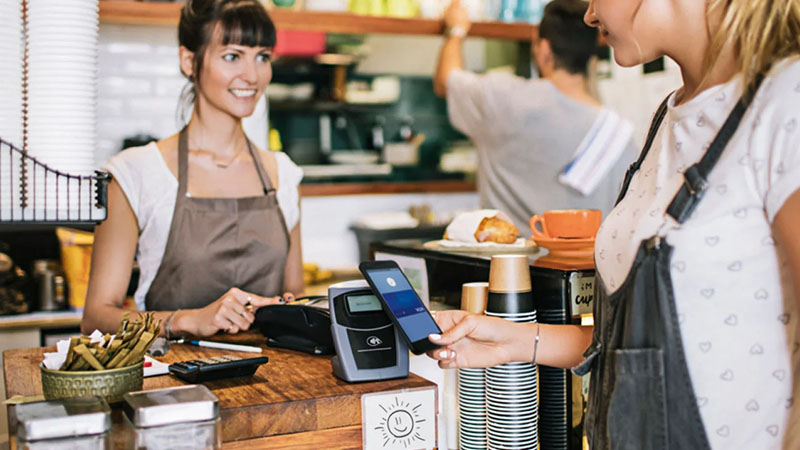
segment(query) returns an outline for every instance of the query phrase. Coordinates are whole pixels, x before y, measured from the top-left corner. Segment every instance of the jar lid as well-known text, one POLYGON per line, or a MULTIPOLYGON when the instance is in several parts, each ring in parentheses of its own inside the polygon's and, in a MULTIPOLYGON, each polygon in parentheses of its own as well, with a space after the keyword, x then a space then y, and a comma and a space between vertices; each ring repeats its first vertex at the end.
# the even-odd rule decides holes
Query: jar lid
POLYGON ((202 385, 189 385, 153 390, 132 392, 124 394, 124 412, 132 424, 136 427, 150 427, 170 424, 211 420, 218 418, 219 414, 218 398, 206 387, 202 385))
POLYGON ((111 428, 111 412, 107 402, 98 396, 87 397, 24 403, 15 406, 15 412, 17 419, 17 425, 16 436, 22 441, 35 441, 47 439, 93 435, 105 433, 111 428))

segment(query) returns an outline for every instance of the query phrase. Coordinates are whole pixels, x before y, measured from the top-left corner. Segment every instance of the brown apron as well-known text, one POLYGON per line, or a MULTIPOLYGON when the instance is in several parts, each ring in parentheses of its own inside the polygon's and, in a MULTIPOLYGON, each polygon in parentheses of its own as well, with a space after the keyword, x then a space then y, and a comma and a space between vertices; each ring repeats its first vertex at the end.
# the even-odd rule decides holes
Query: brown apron
POLYGON ((163 258, 155 277, 145 297, 146 310, 169 310, 199 308, 206 306, 219 298, 233 286, 263 296, 281 295, 283 290, 284 271, 289 248, 289 234, 272 185, 259 157, 247 141, 248 149, 258 172, 265 195, 245 198, 187 198, 188 172, 188 133, 185 127, 179 134, 178 159, 178 189, 172 221, 163 258))

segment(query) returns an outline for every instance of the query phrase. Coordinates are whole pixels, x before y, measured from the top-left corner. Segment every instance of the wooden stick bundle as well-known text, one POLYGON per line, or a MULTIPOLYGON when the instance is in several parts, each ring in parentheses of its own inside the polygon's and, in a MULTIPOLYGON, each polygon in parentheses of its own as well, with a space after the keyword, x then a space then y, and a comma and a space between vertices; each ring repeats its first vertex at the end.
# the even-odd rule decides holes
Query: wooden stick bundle
POLYGON ((155 319, 151 312, 139 313, 136 321, 130 322, 128 313, 126 311, 115 336, 106 334, 101 341, 92 344, 89 337, 84 336, 71 338, 68 353, 65 361, 59 370, 73 371, 84 370, 101 370, 125 367, 137 364, 143 359, 144 355, 160 332, 161 321, 155 319))

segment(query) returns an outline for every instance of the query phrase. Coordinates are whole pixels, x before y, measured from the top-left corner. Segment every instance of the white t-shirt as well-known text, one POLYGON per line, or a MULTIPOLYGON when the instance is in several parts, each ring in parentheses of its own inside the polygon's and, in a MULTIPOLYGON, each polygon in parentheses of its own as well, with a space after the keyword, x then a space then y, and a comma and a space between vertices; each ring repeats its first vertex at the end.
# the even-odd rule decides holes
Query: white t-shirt
MULTIPOLYGON (((110 173, 122 188, 137 219, 140 232, 136 257, 140 267, 140 279, 134 296, 138 310, 145 310, 145 297, 162 261, 173 216, 178 187, 178 181, 166 164, 155 142, 143 146, 126 149, 108 160, 102 168, 110 173)), ((285 153, 274 153, 276 158, 279 184, 276 188, 277 201, 283 214, 287 229, 291 231, 299 221, 299 196, 298 187, 303 175, 302 169, 295 165, 285 153)))
POLYGON ((773 240, 771 224, 787 198, 800 187, 800 58, 777 63, 763 84, 708 179, 709 188, 692 216, 680 226, 664 212, 682 183, 685 169, 699 160, 744 91, 741 77, 707 90, 685 104, 675 107, 673 95, 665 118, 639 171, 635 174, 624 199, 605 220, 597 236, 595 252, 597 268, 609 291, 617 290, 627 275, 641 241, 658 234, 674 247, 670 272, 688 367, 706 431, 713 449, 755 449, 798 448, 799 442, 783 443, 793 402, 793 375, 798 365, 797 306, 794 301, 792 282, 784 256, 773 240))
POLYGON ((531 216, 547 210, 571 208, 584 209, 601 209, 606 214, 612 207, 625 171, 636 155, 636 147, 629 141, 621 157, 613 162, 604 180, 587 196, 559 182, 559 175, 568 166, 603 110, 579 102, 564 95, 547 79, 528 79, 501 73, 481 75, 462 70, 452 70, 447 81, 447 101, 449 118, 454 127, 469 137, 476 147, 478 159, 478 174, 477 178, 480 206, 487 209, 499 209, 510 216, 514 224, 523 235, 530 233, 529 222, 531 216))

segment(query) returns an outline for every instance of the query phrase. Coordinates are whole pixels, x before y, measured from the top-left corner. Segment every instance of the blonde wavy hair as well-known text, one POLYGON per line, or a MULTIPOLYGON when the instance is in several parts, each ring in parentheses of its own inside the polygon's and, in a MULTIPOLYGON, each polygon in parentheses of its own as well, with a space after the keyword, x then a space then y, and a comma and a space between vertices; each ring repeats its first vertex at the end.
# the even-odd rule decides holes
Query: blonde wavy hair
POLYGON ((749 85, 759 73, 766 72, 773 63, 789 56, 800 54, 800 0, 708 0, 707 17, 711 17, 714 12, 721 11, 722 19, 717 29, 712 31, 711 42, 706 58, 706 68, 710 69, 718 60, 724 49, 733 44, 738 71, 744 75, 745 82, 749 85))

